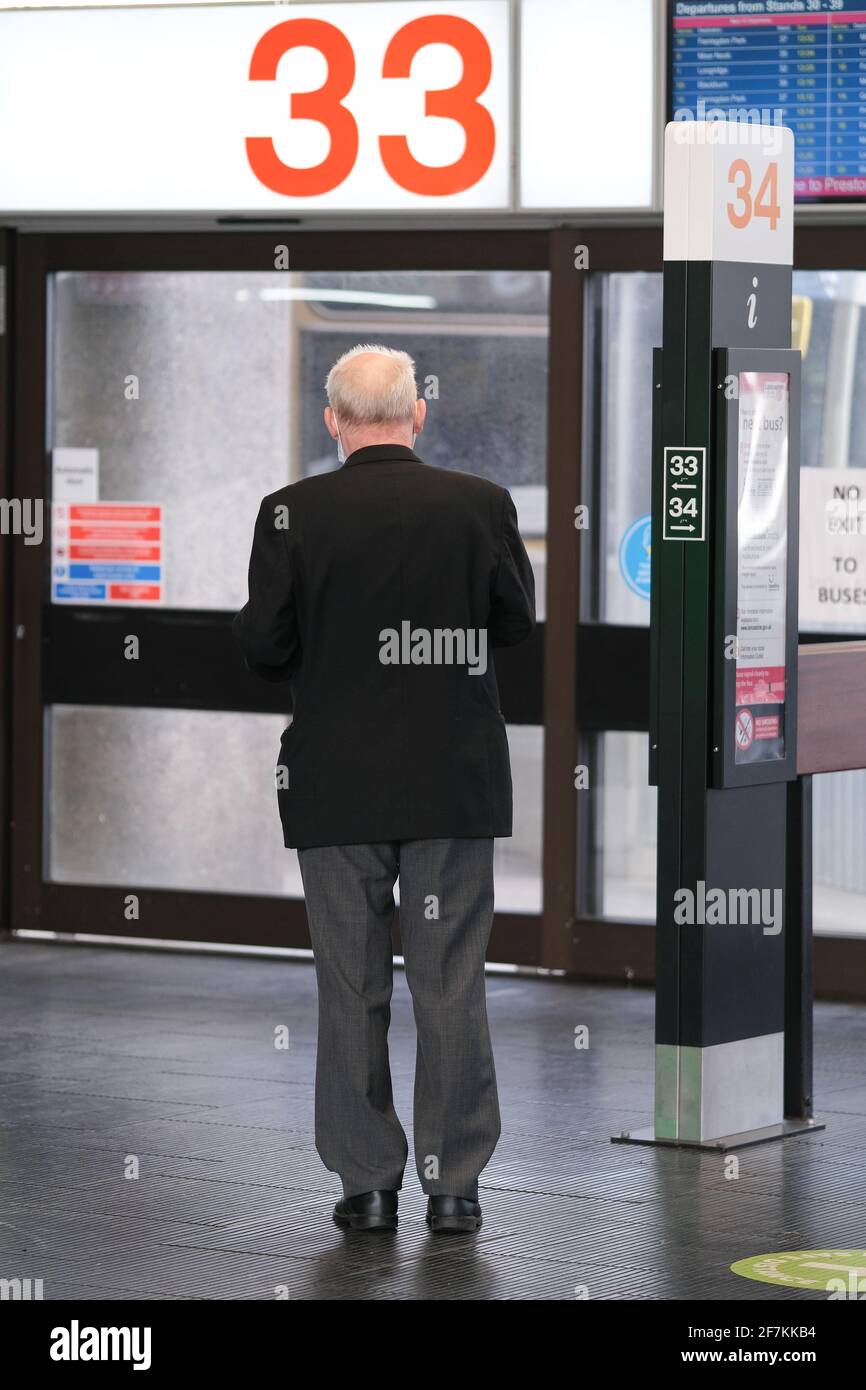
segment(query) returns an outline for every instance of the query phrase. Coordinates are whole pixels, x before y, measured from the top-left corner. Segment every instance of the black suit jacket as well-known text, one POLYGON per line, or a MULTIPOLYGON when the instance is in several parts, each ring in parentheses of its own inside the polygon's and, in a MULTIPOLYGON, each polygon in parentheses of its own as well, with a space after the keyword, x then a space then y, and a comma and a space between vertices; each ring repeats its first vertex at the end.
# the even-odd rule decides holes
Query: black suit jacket
POLYGON ((297 848, 394 840, 511 835, 512 793, 508 748, 490 647, 516 645, 531 634, 535 622, 533 574, 518 529, 514 505, 506 489, 476 476, 428 466, 409 448, 391 444, 357 449, 337 471, 303 479, 264 498, 258 513, 249 570, 249 601, 233 622, 248 668, 267 679, 290 682, 294 720, 283 736, 277 768, 277 796, 286 845, 297 848), (461 654, 459 634, 472 631, 474 644, 461 654), (481 675, 483 642, 487 636, 487 670, 481 675), (381 660, 390 640, 392 663, 381 660))

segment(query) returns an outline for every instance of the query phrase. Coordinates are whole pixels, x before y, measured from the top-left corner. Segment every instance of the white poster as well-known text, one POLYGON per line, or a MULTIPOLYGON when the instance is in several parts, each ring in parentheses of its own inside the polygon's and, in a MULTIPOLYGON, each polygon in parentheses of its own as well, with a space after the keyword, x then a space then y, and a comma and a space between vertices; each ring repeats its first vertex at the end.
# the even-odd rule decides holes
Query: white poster
POLYGON ((861 481, 862 471, 843 468, 803 468, 800 474, 800 543, 799 610, 801 627, 819 630, 836 629, 844 631, 860 630, 866 618, 866 477, 861 481))
POLYGON ((787 373, 745 372, 739 374, 737 647, 736 672, 735 757, 738 763, 762 762, 784 756, 785 653, 786 624, 789 384, 787 373))

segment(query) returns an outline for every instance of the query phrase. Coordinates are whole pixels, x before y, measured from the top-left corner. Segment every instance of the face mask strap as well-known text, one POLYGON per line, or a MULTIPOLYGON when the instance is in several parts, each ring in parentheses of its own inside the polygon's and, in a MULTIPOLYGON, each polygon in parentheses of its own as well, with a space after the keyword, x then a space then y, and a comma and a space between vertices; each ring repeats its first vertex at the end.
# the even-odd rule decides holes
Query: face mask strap
MULTIPOLYGON (((337 437, 336 441, 337 447, 337 455, 338 461, 341 465, 346 462, 346 456, 339 427, 337 424, 337 437)), ((336 416, 334 416, 335 424, 336 426, 336 416)))

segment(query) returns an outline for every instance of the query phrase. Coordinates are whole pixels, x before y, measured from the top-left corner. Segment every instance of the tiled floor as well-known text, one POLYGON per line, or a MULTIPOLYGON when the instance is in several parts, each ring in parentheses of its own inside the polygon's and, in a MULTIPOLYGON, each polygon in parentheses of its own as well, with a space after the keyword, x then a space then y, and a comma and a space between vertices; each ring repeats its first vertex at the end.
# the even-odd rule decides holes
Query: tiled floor
MULTIPOLYGON (((481 1183, 485 1223, 478 1237, 431 1238, 423 1221, 425 1205, 412 1169, 407 1172, 398 1233, 344 1234, 329 1219, 339 1185, 320 1163, 312 1143, 316 1003, 313 967, 307 963, 12 942, 0 947, 0 1278, 42 1278, 45 1299, 302 1299, 350 1300, 784 1299, 827 1298, 741 1279, 729 1272, 730 1263, 753 1253, 831 1246, 866 1248, 866 1085, 863 1062, 866 1009, 842 1004, 817 1007, 817 1109, 827 1131, 738 1152, 739 1177, 730 1178, 722 1155, 610 1145, 610 1134, 649 1124, 652 1104, 652 994, 496 975, 487 982, 503 1114, 503 1137, 481 1183), (575 1050, 574 1029, 589 1026, 590 1049, 575 1050), (280 1025, 290 1029, 290 1049, 274 1048, 280 1025)), ((397 972, 392 1027, 394 1098, 405 1125, 410 1123, 414 1033, 405 978, 397 972)))

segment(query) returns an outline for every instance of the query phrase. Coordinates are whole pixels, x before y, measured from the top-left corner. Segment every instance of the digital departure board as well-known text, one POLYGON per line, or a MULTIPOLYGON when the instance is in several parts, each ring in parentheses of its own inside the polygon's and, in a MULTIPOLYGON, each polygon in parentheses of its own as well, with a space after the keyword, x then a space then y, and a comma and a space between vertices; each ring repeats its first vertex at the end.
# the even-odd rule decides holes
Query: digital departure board
POLYGON ((671 4, 670 69, 671 119, 720 119, 722 114, 791 127, 795 137, 795 195, 798 200, 866 200, 866 0, 731 0, 727 3, 698 0, 676 0, 671 4))

